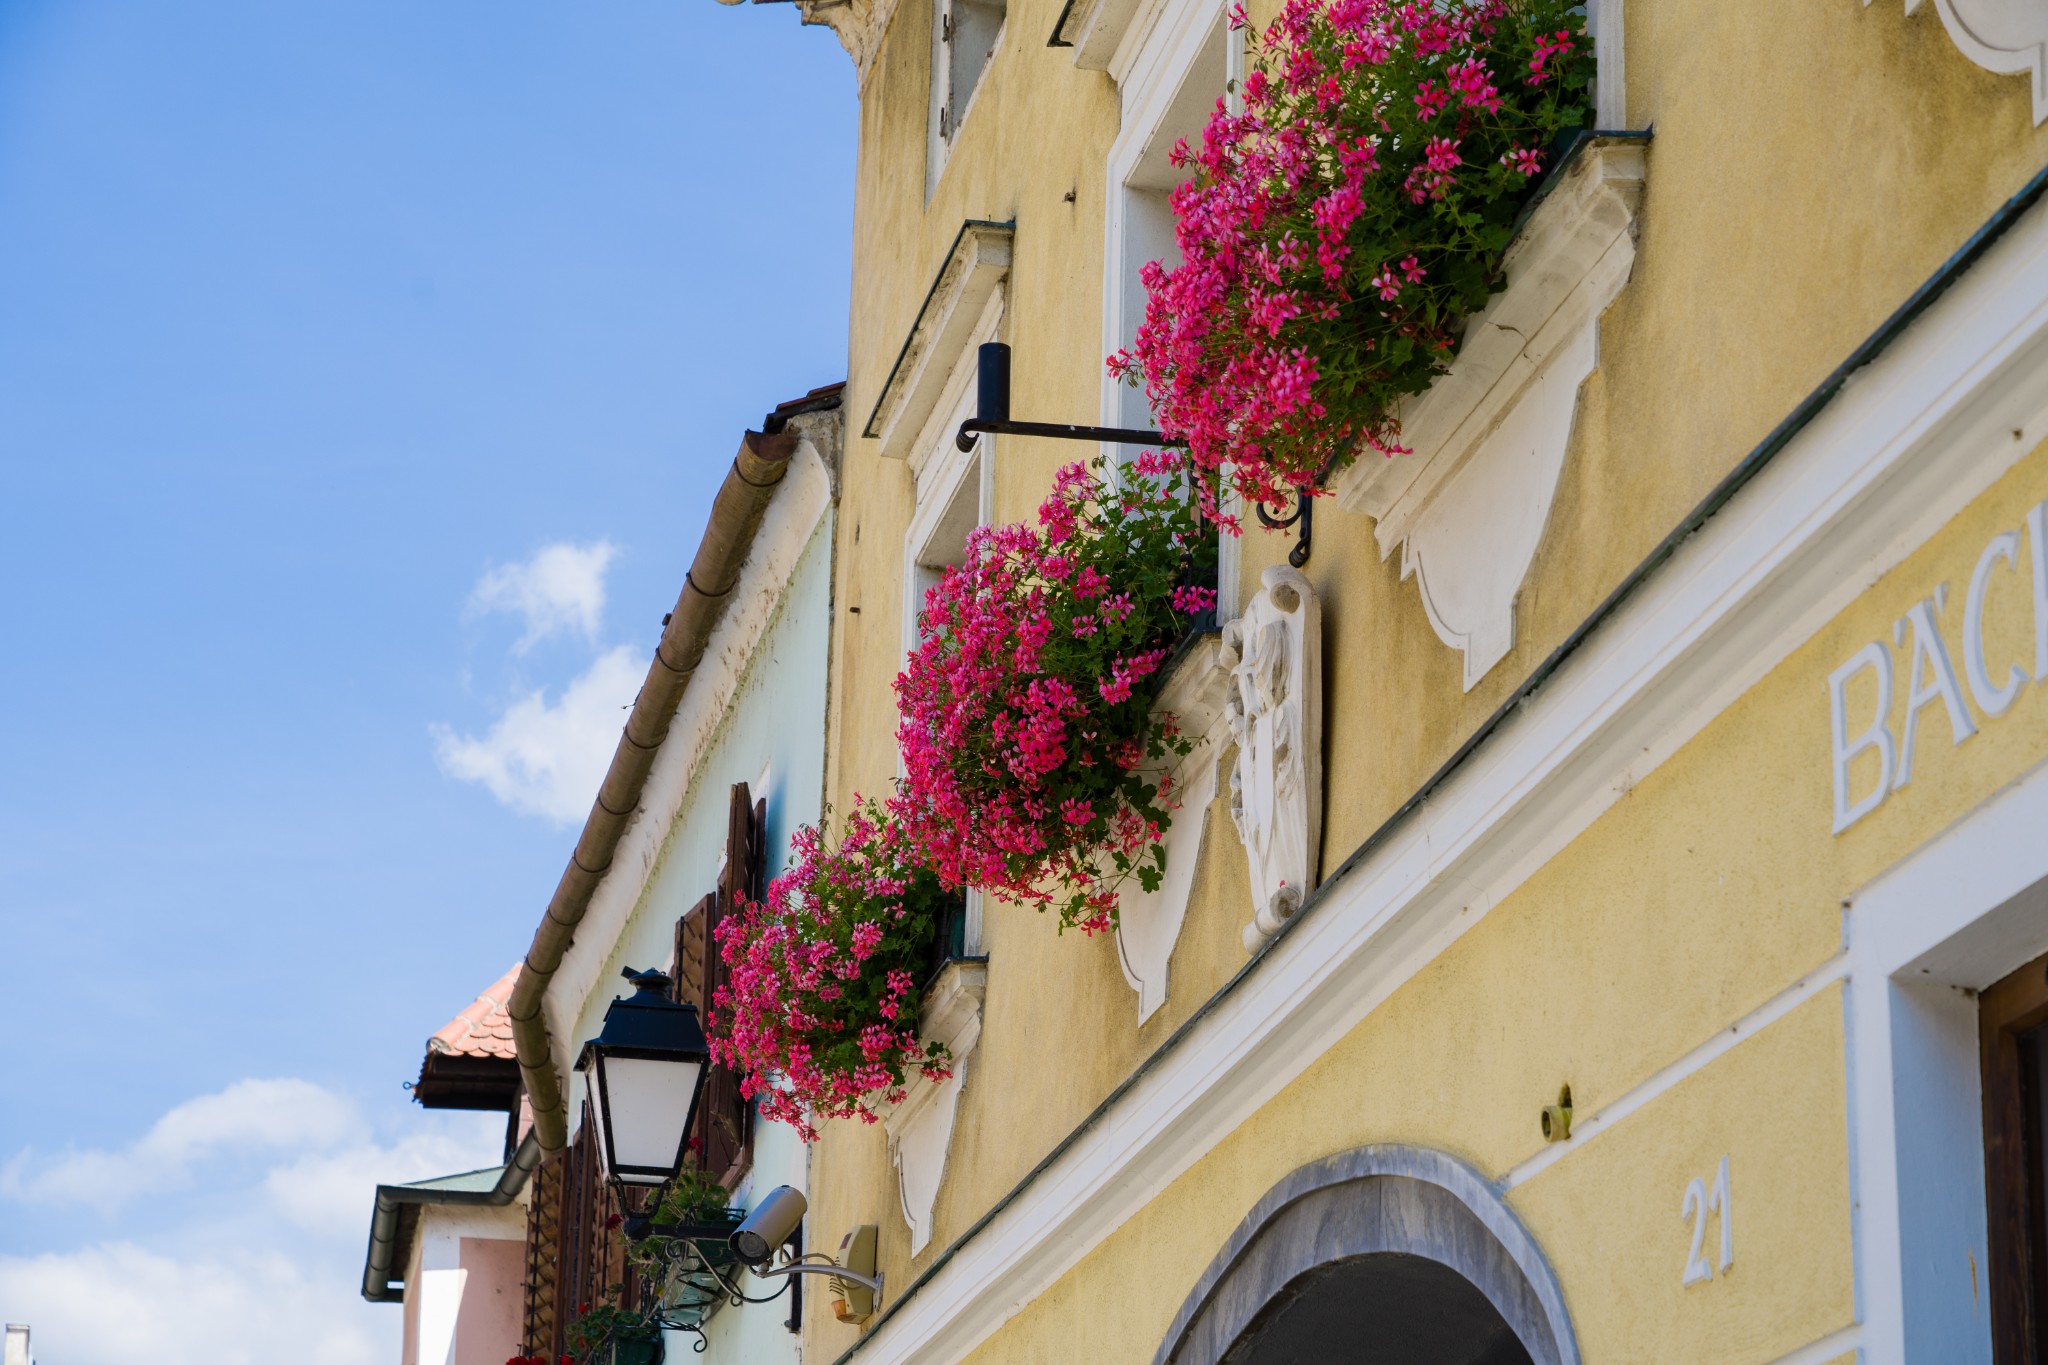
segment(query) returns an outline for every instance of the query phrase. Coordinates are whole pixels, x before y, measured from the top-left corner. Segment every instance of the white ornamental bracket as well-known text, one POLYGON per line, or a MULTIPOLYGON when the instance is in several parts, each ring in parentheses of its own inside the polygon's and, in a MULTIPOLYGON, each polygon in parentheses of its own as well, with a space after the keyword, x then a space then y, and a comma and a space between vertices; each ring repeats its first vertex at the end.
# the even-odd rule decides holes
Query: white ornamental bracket
POLYGON ((1208 810, 1220 787, 1219 765, 1230 737, 1222 715, 1229 676, 1221 664, 1219 636, 1202 636, 1174 666, 1160 692, 1157 712, 1170 714, 1193 747, 1171 767, 1176 777, 1175 810, 1162 847, 1167 861, 1158 889, 1147 892, 1133 878, 1120 890, 1116 940, 1119 964, 1128 983, 1138 994, 1138 1020, 1143 1025, 1167 1000, 1170 963, 1186 914, 1196 872, 1206 848, 1208 810))
POLYGON ((882 1113, 891 1159, 897 1171, 900 1207, 911 1236, 911 1254, 921 1252, 931 1239, 936 1201, 942 1183, 954 1125, 970 1059, 979 1039, 987 978, 986 961, 957 960, 948 964, 928 991, 920 1009, 920 1037, 943 1044, 952 1056, 950 1079, 937 1083, 912 1074, 904 1100, 882 1113))
POLYGON ((1238 619, 1223 628, 1220 663, 1230 674, 1224 714, 1238 749, 1230 780, 1230 811, 1247 856, 1254 916, 1242 933, 1246 951, 1258 951, 1301 907, 1316 884, 1322 801, 1321 730, 1322 726, 1320 604, 1311 582, 1296 569, 1280 564, 1264 570, 1261 589, 1238 619))

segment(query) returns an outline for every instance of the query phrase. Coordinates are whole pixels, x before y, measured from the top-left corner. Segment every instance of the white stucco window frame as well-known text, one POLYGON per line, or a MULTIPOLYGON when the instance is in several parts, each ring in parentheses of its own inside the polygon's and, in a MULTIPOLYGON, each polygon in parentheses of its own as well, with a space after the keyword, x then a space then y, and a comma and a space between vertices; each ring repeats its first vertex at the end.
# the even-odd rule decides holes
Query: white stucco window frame
MULTIPOLYGON (((982 433, 966 451, 954 439, 961 423, 974 414, 979 345, 1003 339, 1007 290, 999 277, 979 299, 978 311, 966 326, 933 320, 933 334, 944 338, 919 359, 930 404, 915 437, 902 447, 916 487, 916 505, 903 539, 901 637, 906 652, 920 642, 919 616, 926 592, 962 549, 966 533, 993 520, 997 437, 982 433)), ((962 959, 946 964, 920 1006, 920 1036, 944 1044, 952 1058, 952 1077, 940 1083, 913 1076, 902 1101, 882 1113, 889 1153, 897 1175, 899 1203, 915 1256, 929 1243, 961 1096, 980 1033, 987 977, 983 893, 967 890, 962 959)), ((951 262, 934 287, 935 298, 950 276, 965 277, 951 262)), ((950 309, 964 317, 964 305, 956 297, 950 309)))
POLYGON ((1857 1209, 1857 1294, 1867 1363, 1941 1359, 1959 1365, 1989 1365, 1987 1216, 1977 993, 2048 950, 2048 765, 2043 765, 1851 898, 1846 914, 1852 1182, 1857 1209))
MULTIPOLYGON (((952 532, 949 515, 966 499, 974 504, 974 527, 990 525, 994 514, 994 477, 997 437, 980 434, 972 451, 960 451, 954 437, 961 423, 973 415, 979 345, 1001 339, 1006 306, 1005 291, 999 284, 987 299, 974 325, 960 334, 959 351, 937 394, 937 401, 907 456, 917 488, 917 506, 905 535, 902 566, 901 643, 906 653, 920 641, 919 618, 926 590, 938 581, 941 571, 933 565, 935 540, 952 532)), ((980 890, 968 889, 963 950, 971 957, 984 953, 984 897, 980 890)))
POLYGON ((949 1159, 950 1141, 972 1058, 980 1037, 987 984, 986 960, 966 959, 949 962, 929 988, 920 1006, 920 1037, 943 1044, 952 1058, 949 1079, 935 1082, 914 1075, 901 1102, 886 1109, 882 1115, 889 1153, 898 1175, 899 1208, 909 1232, 912 1256, 924 1250, 933 1235, 937 1200, 949 1159))
POLYGON ((1444 644, 1462 654, 1464 689, 1474 688, 1514 648, 1519 592, 1542 541, 1575 427, 1581 387, 1599 366, 1600 319, 1631 278, 1646 158, 1641 136, 1592 136, 1557 166, 1504 256, 1505 287, 1465 323, 1456 359, 1427 391, 1401 404, 1401 440, 1409 451, 1389 458, 1365 447, 1330 485, 1340 506, 1372 519, 1381 557, 1400 556, 1401 577, 1414 578, 1430 624, 1444 644))
MULTIPOLYGON (((1089 39, 1077 45, 1076 65, 1092 66, 1096 51, 1114 39, 1101 61, 1118 86, 1121 109, 1120 130, 1106 158, 1102 352, 1105 358, 1129 344, 1143 315, 1145 298, 1138 274, 1147 261, 1164 258, 1172 251, 1172 217, 1164 202, 1165 155, 1178 135, 1195 142, 1216 96, 1233 93, 1245 70, 1245 35, 1228 29, 1226 0, 1155 0, 1114 10, 1114 0, 1101 0, 1088 9, 1089 39), (1189 114, 1199 111, 1200 121, 1188 126, 1189 114), (1121 13, 1122 27, 1106 26, 1121 13), (1205 68, 1216 77, 1209 89, 1205 68)), ((1105 367, 1101 384, 1100 421, 1105 425, 1148 429, 1156 424, 1142 392, 1109 376, 1105 367)), ((1218 619, 1236 614, 1240 593, 1240 538, 1218 533, 1218 619)), ((1101 451, 1110 469, 1131 452, 1127 447, 1106 445, 1101 451)))

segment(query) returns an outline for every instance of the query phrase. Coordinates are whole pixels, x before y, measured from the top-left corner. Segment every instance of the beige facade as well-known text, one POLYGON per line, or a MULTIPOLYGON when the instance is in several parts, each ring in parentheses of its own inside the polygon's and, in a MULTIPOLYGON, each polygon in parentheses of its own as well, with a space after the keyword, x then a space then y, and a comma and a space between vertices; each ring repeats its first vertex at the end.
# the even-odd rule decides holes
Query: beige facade
MULTIPOLYGON (((2048 490, 2048 225, 2027 192, 2048 159, 2029 70, 1992 71, 1961 36, 2028 22, 2023 5, 1814 1, 1767 7, 1600 3, 1603 126, 1652 131, 1628 205, 1633 258, 1596 331, 1530 564, 1512 586, 1512 647, 1475 679, 1423 605, 1431 564, 1411 578, 1352 475, 1318 506, 1308 576, 1322 610, 1320 885, 1307 910, 1253 954, 1248 865, 1222 800, 1180 818, 1205 830, 1160 1009, 1143 1019, 1115 945, 1002 903, 982 906, 980 1028, 942 1132, 832 1124, 813 1153, 811 1245, 875 1222, 888 1289, 863 1328, 807 1312, 811 1360, 1193 1361, 1203 1295, 1226 1281, 1233 1236, 1257 1240, 1260 1201, 1306 1167, 1361 1151, 1444 1154, 1525 1232, 1562 1300, 1561 1360, 1731 1362, 1992 1358, 1984 1301, 1985 1192, 1975 1079, 1935 1091, 1976 993, 2048 948, 2048 825, 2036 825, 2048 727, 2036 640, 2048 638, 2041 506, 2048 490), (1868 644, 1890 661, 1892 749, 1918 738, 1911 777, 1837 833, 1836 767, 1853 799, 1876 789, 1878 750, 1842 748, 1873 725, 1874 667, 1829 683, 1868 644), (1572 1136, 1547 1143, 1538 1116, 1570 1088, 1572 1136), (1938 907, 1911 909, 1946 858, 1938 907)), ((886 789, 897 771, 892 690, 919 573, 944 562, 959 519, 1025 521, 1078 445, 999 435, 963 458, 950 439, 978 339, 1013 346, 1017 416, 1070 423, 1118 415, 1101 364, 1115 337, 1145 152, 1124 134, 1226 70, 1215 8, 1157 0, 1127 13, 1013 0, 972 97, 935 132, 933 4, 804 6, 838 28, 863 70, 847 440, 837 535, 826 785, 833 808, 886 789), (1011 224, 977 264, 957 266, 963 223, 1011 224)), ((1435 545, 1441 583, 1483 571, 1494 537, 1445 534, 1435 545)), ((1241 541, 1237 610, 1291 540, 1253 528, 1241 541)), ((1458 523, 1451 478, 1431 506, 1458 523)))

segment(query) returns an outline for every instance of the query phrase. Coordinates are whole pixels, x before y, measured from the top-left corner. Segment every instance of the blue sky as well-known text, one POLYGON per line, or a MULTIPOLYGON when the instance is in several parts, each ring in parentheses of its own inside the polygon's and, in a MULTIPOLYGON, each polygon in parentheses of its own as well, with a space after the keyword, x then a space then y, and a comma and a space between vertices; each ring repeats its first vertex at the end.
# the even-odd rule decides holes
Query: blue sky
POLYGON ((405 1100, 424 1039, 521 954, 554 883, 739 434, 777 401, 844 375, 855 90, 850 64, 828 31, 800 28, 792 7, 653 0, 568 5, 519 0, 0 0, 0 581, 7 585, 0 708, 0 1318, 31 1322, 41 1365, 198 1361, 395 1361, 397 1312, 354 1299, 372 1178, 415 1178, 495 1156, 491 1121, 426 1115, 405 1100))

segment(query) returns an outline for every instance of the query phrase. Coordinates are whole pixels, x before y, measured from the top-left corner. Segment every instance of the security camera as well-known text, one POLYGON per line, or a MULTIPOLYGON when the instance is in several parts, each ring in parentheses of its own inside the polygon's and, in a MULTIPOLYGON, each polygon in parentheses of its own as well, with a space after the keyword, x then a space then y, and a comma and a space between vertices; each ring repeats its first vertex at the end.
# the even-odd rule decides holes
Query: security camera
POLYGON ((782 1185, 769 1192, 730 1236, 729 1244, 737 1257, 752 1268, 769 1263, 776 1251, 795 1237, 807 1209, 806 1198, 792 1186, 782 1185))

